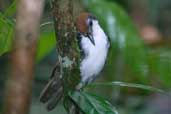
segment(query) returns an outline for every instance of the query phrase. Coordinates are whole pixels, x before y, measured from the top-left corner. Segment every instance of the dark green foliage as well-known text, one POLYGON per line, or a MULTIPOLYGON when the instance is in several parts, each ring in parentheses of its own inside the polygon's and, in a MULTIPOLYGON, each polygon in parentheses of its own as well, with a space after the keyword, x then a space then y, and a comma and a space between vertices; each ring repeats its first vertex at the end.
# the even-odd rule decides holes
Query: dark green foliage
POLYGON ((164 85, 164 86, 169 88, 171 85, 171 79, 170 81, 171 77, 171 52, 169 47, 165 47, 167 48, 160 48, 153 50, 155 49, 150 49, 149 51, 149 55, 148 59, 149 67, 150 68, 153 75, 159 77, 161 80, 162 85, 164 85))
POLYGON ((81 91, 77 92, 79 91, 74 91, 76 92, 70 92, 69 95, 72 99, 77 105, 84 114, 118 114, 117 110, 107 101, 104 99, 98 96, 94 95, 93 94, 81 91))

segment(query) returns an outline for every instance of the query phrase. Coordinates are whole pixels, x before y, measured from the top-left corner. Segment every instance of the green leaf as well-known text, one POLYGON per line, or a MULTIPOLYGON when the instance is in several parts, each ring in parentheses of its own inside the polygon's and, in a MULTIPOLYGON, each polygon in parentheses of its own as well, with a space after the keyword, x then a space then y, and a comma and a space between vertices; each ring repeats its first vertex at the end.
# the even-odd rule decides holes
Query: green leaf
POLYGON ((91 84, 87 87, 101 86, 116 86, 127 87, 136 88, 152 91, 166 94, 166 92, 162 90, 151 86, 141 84, 129 83, 125 82, 113 81, 115 82, 111 82, 97 83, 91 84))
POLYGON ((104 99, 100 97, 86 92, 80 91, 81 92, 76 91, 74 92, 70 92, 69 95, 73 101, 74 101, 84 114, 118 114, 117 110, 107 101, 104 99))
MULTIPOLYGON (((0 13, 0 56, 5 53, 10 51, 11 49, 11 47, 14 35, 14 22, 6 17, 9 17, 15 14, 16 10, 16 2, 15 0, 5 12, 4 14, 0 13)), ((56 43, 55 38, 55 33, 53 28, 52 31, 48 32, 47 31, 45 32, 41 32, 40 39, 38 45, 38 50, 36 60, 37 58, 37 62, 41 61, 41 60, 55 48, 56 43)), ((43 24, 39 27, 43 27, 49 24, 53 24, 52 22, 48 22, 43 24)))
POLYGON ((40 36, 39 44, 38 45, 37 54, 36 59, 38 63, 40 61, 45 57, 54 49, 56 45, 55 34, 54 30, 50 31, 52 32, 42 32, 40 36))
MULTIPOLYGON (((147 52, 142 41, 140 36, 133 23, 129 17, 124 11, 123 9, 113 2, 106 1, 102 0, 87 0, 86 3, 89 10, 91 12, 96 16, 102 26, 108 34, 110 39, 111 39, 111 45, 109 65, 115 61, 115 58, 117 53, 122 55, 123 57, 124 62, 126 65, 133 73, 144 81, 148 73, 147 56, 147 52)), ((115 64, 114 64, 109 67, 112 69, 116 68, 115 64)))
MULTIPOLYGON (((10 51, 14 35, 14 21, 13 23, 12 19, 6 18, 13 16, 16 12, 16 5, 17 1, 15 0, 14 0, 12 4, 8 7, 4 13, 5 14, 0 13, 0 56, 5 53, 10 51)), ((36 58, 38 63, 40 61, 47 55, 55 48, 56 44, 55 37, 55 33, 53 28, 52 31, 49 32, 45 31, 41 32, 40 37, 40 39, 38 43, 37 56, 36 58)), ((48 27, 45 25, 54 24, 51 22, 46 22, 48 23, 44 23, 39 27, 44 27, 44 26, 48 27)), ((49 28, 48 29, 49 31, 49 28)))
POLYGON ((170 48, 161 48, 159 49, 153 49, 149 51, 149 65, 151 69, 153 74, 156 76, 157 76, 161 79, 162 85, 166 86, 166 87, 170 88, 171 82, 170 78, 171 80, 171 53, 170 48))
POLYGON ((14 0, 12 4, 7 8, 4 14, 5 17, 9 17, 13 16, 16 12, 16 4, 17 2, 18 1, 14 0))
POLYGON ((14 25, 13 21, 12 21, 7 18, 1 13, 0 14, 0 56, 5 53, 8 52, 11 48, 12 41, 13 39, 14 29, 14 25))
POLYGON ((14 23, 11 18, 10 20, 8 17, 13 16, 15 14, 16 10, 16 0, 6 9, 6 12, 5 10, 4 14, 0 12, 0 56, 5 53, 11 50, 11 47, 14 35, 14 23))
MULTIPOLYGON (((10 51, 11 49, 11 47, 14 35, 14 22, 5 17, 4 14, 0 13, 0 32, 1 30, 0 37, 0 56, 5 53, 10 51)), ((40 39, 38 43, 37 56, 36 58, 37 60, 38 63, 40 61, 54 49, 56 45, 55 34, 54 30, 53 28, 51 32, 41 32, 40 39)))

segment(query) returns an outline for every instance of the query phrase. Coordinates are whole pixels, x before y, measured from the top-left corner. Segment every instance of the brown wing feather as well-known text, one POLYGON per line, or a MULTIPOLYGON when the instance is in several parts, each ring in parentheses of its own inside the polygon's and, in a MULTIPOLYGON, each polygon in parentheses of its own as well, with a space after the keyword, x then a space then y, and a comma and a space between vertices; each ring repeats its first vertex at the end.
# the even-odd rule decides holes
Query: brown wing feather
POLYGON ((60 70, 59 68, 60 68, 58 64, 53 70, 52 73, 51 77, 49 81, 46 85, 42 92, 41 91, 40 98, 40 102, 44 103, 48 102, 47 110, 49 110, 49 111, 55 108, 55 107, 58 103, 62 97, 63 96, 63 92, 62 79, 61 79, 59 74, 60 70))

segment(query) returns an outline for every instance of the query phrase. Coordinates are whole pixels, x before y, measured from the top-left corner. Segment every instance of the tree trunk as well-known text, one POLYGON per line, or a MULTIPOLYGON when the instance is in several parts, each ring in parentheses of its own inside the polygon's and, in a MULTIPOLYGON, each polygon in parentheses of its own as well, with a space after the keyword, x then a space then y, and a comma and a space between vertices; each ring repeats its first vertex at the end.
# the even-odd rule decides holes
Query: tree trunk
POLYGON ((53 13, 54 15, 55 26, 56 32, 57 45, 58 57, 59 55, 62 59, 62 66, 61 66, 63 71, 62 73, 64 81, 63 85, 65 86, 64 89, 74 89, 75 86, 78 82, 73 78, 79 78, 79 56, 79 52, 77 42, 75 29, 74 24, 74 20, 73 5, 73 1, 75 0, 55 0, 54 5, 53 13), (75 76, 72 75, 74 74, 75 76))
POLYGON ((74 10, 74 5, 76 5, 74 0, 55 0, 53 4, 54 4, 53 11, 54 18, 55 24, 57 44, 58 57, 61 58, 62 66, 61 65, 62 71, 63 80, 64 96, 64 103, 66 107, 65 107, 68 111, 69 114, 78 114, 79 112, 79 111, 68 97, 67 94, 70 90, 75 90, 76 85, 79 83, 80 79, 79 65, 79 61, 80 55, 76 37, 76 32, 74 22, 75 16, 81 11, 81 7, 79 11, 75 12, 73 12, 77 10, 74 10))
POLYGON ((35 57, 39 28, 39 23, 40 21, 44 3, 43 0, 19 0, 18 3, 18 7, 16 20, 15 38, 13 44, 12 52, 11 57, 11 73, 9 78, 7 82, 6 93, 5 104, 4 108, 5 114, 28 114, 31 98, 31 92, 33 77, 33 69, 35 57))

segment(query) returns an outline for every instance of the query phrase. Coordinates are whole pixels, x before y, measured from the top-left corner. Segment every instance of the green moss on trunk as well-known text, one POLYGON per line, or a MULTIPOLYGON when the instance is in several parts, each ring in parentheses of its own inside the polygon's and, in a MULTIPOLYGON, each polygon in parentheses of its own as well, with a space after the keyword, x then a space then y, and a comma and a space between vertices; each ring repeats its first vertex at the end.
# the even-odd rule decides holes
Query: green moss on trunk
POLYGON ((62 65, 64 88, 66 90, 71 89, 75 89, 76 84, 78 84, 80 76, 79 73, 79 52, 77 43, 75 30, 74 23, 73 3, 73 1, 75 0, 55 0, 54 4, 54 8, 53 12, 54 16, 56 33, 57 39, 57 47, 58 55, 62 57, 62 65))

